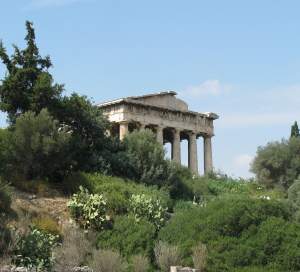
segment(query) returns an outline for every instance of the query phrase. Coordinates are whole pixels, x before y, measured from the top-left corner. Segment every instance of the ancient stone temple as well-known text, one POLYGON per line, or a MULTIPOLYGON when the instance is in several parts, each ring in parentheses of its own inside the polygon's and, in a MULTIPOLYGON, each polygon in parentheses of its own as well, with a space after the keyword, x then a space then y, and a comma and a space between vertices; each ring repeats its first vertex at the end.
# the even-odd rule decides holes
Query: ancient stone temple
POLYGON ((98 105, 103 111, 113 125, 110 133, 115 136, 118 135, 122 141, 126 134, 136 129, 150 129, 156 134, 158 142, 162 144, 171 143, 171 158, 178 163, 181 163, 181 147, 180 142, 185 139, 188 140, 188 165, 192 172, 198 175, 197 138, 203 138, 204 144, 204 172, 207 173, 213 170, 212 151, 212 143, 211 139, 214 135, 213 121, 219 116, 212 112, 204 113, 200 113, 189 110, 187 104, 176 97, 177 93, 172 91, 139 96, 123 98, 103 103, 98 105))

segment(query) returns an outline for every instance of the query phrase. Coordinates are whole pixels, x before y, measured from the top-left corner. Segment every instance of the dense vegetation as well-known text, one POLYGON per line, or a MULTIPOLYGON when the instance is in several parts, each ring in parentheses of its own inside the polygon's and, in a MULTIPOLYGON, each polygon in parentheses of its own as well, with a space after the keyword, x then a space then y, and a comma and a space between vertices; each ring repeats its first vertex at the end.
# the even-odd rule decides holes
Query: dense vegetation
POLYGON ((75 266, 88 265, 96 271, 168 271, 170 265, 189 265, 208 272, 231 271, 241 272, 272 271, 300 271, 300 154, 300 141, 297 123, 293 125, 290 139, 272 143, 259 148, 251 169, 257 175, 255 180, 233 179, 222 174, 214 173, 201 177, 194 177, 188 170, 165 159, 165 152, 150 130, 130 133, 122 142, 105 134, 110 125, 96 106, 87 98, 74 93, 70 96, 63 96, 64 85, 55 84, 49 71, 52 62, 49 57, 42 58, 35 43, 35 34, 32 24, 27 21, 27 46, 24 50, 14 47, 14 54, 9 58, 3 45, 0 45, 0 58, 8 70, 0 85, 0 109, 8 114, 9 127, 0 130, 0 254, 3 262, 35 268, 41 271, 69 271, 75 266), (56 219, 54 215, 28 211, 25 206, 19 211, 12 207, 12 198, 18 192, 49 196, 51 190, 66 201, 64 208, 68 207, 68 217, 56 219))

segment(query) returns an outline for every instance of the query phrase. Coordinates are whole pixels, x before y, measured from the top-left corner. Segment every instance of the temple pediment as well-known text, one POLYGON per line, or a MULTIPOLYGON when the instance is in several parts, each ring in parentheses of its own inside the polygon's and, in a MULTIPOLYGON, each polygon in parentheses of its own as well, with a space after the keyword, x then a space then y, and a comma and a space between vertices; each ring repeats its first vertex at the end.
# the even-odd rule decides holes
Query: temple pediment
POLYGON ((186 103, 180 99, 176 98, 177 93, 173 91, 166 91, 168 92, 163 92, 145 95, 141 96, 129 97, 129 99, 135 100, 148 105, 155 106, 168 109, 182 111, 188 111, 188 107, 187 103, 186 103))

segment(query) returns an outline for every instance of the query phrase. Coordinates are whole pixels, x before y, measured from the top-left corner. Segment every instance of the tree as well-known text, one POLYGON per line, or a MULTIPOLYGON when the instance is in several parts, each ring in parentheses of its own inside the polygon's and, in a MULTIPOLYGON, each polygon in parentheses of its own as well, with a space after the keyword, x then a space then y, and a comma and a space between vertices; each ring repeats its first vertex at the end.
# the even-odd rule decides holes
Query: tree
POLYGON ((298 137, 300 136, 299 131, 299 130, 298 126, 297 121, 295 121, 291 128, 291 137, 298 137))
POLYGON ((8 118, 11 123, 15 123, 17 117, 21 114, 27 111, 31 111, 38 114, 43 108, 47 108, 51 112, 56 106, 63 90, 63 85, 55 84, 53 83, 53 79, 48 70, 52 65, 51 61, 49 56, 41 57, 35 41, 35 32, 32 23, 27 21, 26 24, 27 34, 25 38, 27 45, 25 49, 21 50, 14 44, 14 53, 10 58, 7 54, 2 42, 0 42, 0 59, 6 67, 7 71, 6 75, 0 86, 0 109, 8 113, 8 118))
POLYGON ((157 142, 154 134, 149 130, 144 131, 135 131, 131 133, 125 137, 125 148, 129 163, 134 171, 134 178, 139 181, 143 182, 147 184, 157 185, 161 186, 165 184, 169 177, 167 161, 164 158, 165 152, 162 146, 157 142))
POLYGON ((43 109, 38 115, 32 112, 27 112, 16 119, 15 129, 12 134, 11 145, 11 152, 8 167, 10 172, 19 175, 27 180, 41 178, 60 178, 72 169, 72 162, 68 155, 68 143, 70 139, 70 134, 66 132, 63 128, 59 127, 59 123, 51 117, 47 110, 43 109))
POLYGON ((251 167, 251 171, 256 174, 258 181, 270 187, 279 186, 287 190, 291 184, 296 180, 300 173, 300 137, 293 137, 289 140, 283 140, 280 142, 272 142, 263 147, 259 147, 255 158, 253 162, 251 167))
POLYGON ((108 128, 109 124, 107 120, 103 115, 100 109, 96 106, 85 96, 81 96, 75 93, 68 97, 66 96, 62 98, 54 114, 54 115, 61 123, 71 134, 72 136, 70 140, 70 155, 73 159, 74 163, 73 166, 73 170, 90 171, 95 171, 101 169, 110 155, 111 144, 110 140, 105 133, 108 128))
MULTIPOLYGON (((2 43, 0 43, 0 58, 6 67, 7 73, 0 86, 0 110, 7 112, 9 121, 11 125, 10 129, 14 131, 14 126, 18 117, 30 110, 30 116, 38 115, 42 109, 47 109, 48 113, 55 119, 55 126, 63 129, 69 133, 68 144, 63 148, 68 149, 68 157, 62 161, 71 160, 64 165, 68 167, 64 172, 81 170, 88 171, 102 170, 107 168, 111 168, 110 163, 111 151, 113 144, 105 134, 109 124, 98 107, 94 105, 87 97, 74 93, 70 96, 62 96, 63 85, 53 84, 53 79, 48 70, 52 65, 51 61, 49 56, 41 57, 35 41, 35 32, 32 23, 26 21, 27 34, 25 39, 27 44, 25 49, 21 50, 16 46, 14 46, 14 54, 9 58, 2 43)), ((36 157, 29 160, 38 160, 40 154, 34 153, 36 157)))

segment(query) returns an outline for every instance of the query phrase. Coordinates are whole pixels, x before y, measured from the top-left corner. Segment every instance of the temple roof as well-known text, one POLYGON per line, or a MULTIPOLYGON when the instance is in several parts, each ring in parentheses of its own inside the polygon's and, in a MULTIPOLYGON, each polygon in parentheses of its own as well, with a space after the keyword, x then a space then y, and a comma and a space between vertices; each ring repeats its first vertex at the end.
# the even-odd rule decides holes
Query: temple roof
POLYGON ((138 96, 131 96, 114 100, 113 100, 98 104, 99 107, 106 108, 113 105, 125 103, 128 104, 132 104, 146 106, 164 110, 177 111, 184 112, 195 115, 201 115, 211 119, 218 119, 218 115, 214 113, 209 112, 205 113, 200 113, 188 110, 188 104, 180 99, 176 98, 177 93, 173 91, 166 91, 162 92, 154 93, 138 96))

